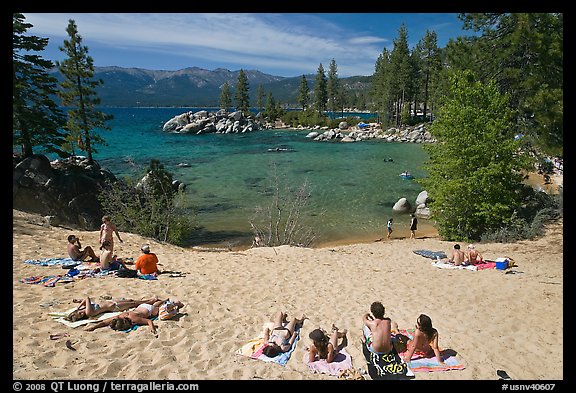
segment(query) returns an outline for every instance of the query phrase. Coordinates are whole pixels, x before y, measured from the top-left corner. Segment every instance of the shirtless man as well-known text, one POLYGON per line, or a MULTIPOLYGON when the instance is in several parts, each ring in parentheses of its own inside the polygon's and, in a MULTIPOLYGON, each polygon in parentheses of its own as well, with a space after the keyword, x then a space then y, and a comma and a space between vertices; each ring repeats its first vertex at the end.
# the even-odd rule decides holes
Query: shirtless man
POLYGON ((373 302, 370 308, 372 315, 369 313, 364 314, 363 318, 363 333, 362 340, 367 346, 368 350, 376 354, 387 354, 392 350, 391 329, 391 322, 390 318, 384 317, 385 312, 385 308, 381 302, 373 302))
POLYGON ((460 246, 459 244, 455 244, 453 248, 452 257, 448 258, 448 262, 452 263, 457 266, 462 264, 465 260, 465 256, 464 252, 460 250, 460 246))
POLYGON ((85 261, 88 257, 92 258, 88 261, 93 262, 98 262, 99 258, 90 246, 86 246, 83 250, 79 239, 74 235, 69 235, 68 238, 67 250, 70 257, 75 261, 85 261))

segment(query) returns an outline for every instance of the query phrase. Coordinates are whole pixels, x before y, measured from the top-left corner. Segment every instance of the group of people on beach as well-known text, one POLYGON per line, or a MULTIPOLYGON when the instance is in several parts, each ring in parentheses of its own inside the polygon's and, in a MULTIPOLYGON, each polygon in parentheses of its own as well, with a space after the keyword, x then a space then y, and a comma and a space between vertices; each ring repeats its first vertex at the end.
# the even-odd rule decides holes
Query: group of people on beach
MULTIPOLYGON (((114 254, 114 239, 113 235, 115 234, 119 241, 123 243, 116 225, 111 221, 109 216, 106 215, 102 217, 102 224, 100 228, 99 243, 100 241, 100 256, 96 255, 94 249, 90 246, 82 247, 80 240, 76 235, 72 234, 68 236, 67 252, 72 260, 82 262, 99 262, 101 270, 117 270, 121 269, 128 270, 133 270, 126 266, 125 262, 114 254)), ((159 260, 156 254, 151 252, 149 244, 143 244, 140 249, 141 253, 135 263, 135 270, 138 275, 153 274, 160 274, 158 267, 159 260)))
MULTIPOLYGON (((438 344, 439 335, 437 330, 433 328, 431 318, 424 314, 420 314, 416 321, 413 338, 401 334, 397 323, 385 316, 385 306, 380 302, 376 301, 371 304, 370 311, 362 316, 363 327, 362 336, 362 341, 370 352, 381 355, 387 354, 395 350, 399 353, 403 353, 403 360, 408 363, 415 353, 427 356, 435 356, 440 365, 444 365, 438 344)), ((266 356, 273 357, 290 350, 297 336, 296 330, 303 325, 304 320, 308 319, 305 314, 300 318, 295 317, 288 321, 286 313, 279 311, 272 316, 273 328, 266 327, 264 331, 264 342, 265 346, 263 352, 266 356)), ((333 324, 329 333, 319 327, 309 332, 310 345, 305 348, 309 355, 309 363, 323 359, 328 363, 334 362, 335 357, 347 344, 347 329, 341 330, 333 324)))
POLYGON ((78 307, 67 315, 65 319, 72 322, 88 318, 96 317, 104 313, 111 312, 121 312, 120 314, 92 324, 85 330, 89 331, 93 331, 99 328, 109 326, 115 330, 121 331, 130 329, 136 325, 148 325, 151 333, 156 334, 156 328, 153 322, 153 318, 158 317, 161 319, 169 319, 175 316, 184 305, 183 303, 177 300, 163 299, 156 297, 140 300, 126 299, 106 300, 95 303, 89 296, 81 300, 77 299, 73 300, 79 304, 78 307))
MULTIPOLYGON (((405 353, 403 360, 408 362, 415 352, 435 356, 439 363, 443 364, 438 345, 438 331, 432 327, 431 319, 426 314, 420 314, 416 322, 413 338, 408 338, 399 334, 398 324, 385 316, 385 308, 381 302, 373 302, 370 308, 371 313, 367 313, 362 316, 363 327, 362 341, 368 350, 376 354, 389 354, 394 348, 399 353, 405 353)), ((126 330, 135 325, 147 325, 152 333, 156 334, 153 318, 162 315, 171 317, 184 305, 179 301, 172 301, 155 297, 139 300, 128 299, 108 300, 96 303, 88 297, 81 300, 75 299, 80 305, 65 318, 70 321, 94 317, 106 312, 122 312, 118 315, 92 324, 85 330, 92 331, 109 325, 113 330, 126 330)), ((83 250, 79 237, 69 234, 67 248, 69 256, 75 261, 101 262, 101 269, 117 270, 122 269, 132 270, 114 254, 114 233, 121 243, 123 242, 116 226, 105 214, 100 230, 100 256, 97 256, 92 247, 86 246, 83 250)), ((271 357, 289 351, 297 337, 296 329, 302 326, 307 317, 293 318, 288 322, 286 312, 278 311, 272 317, 273 328, 266 328, 264 332, 264 355, 271 357)), ((335 357, 347 344, 347 329, 341 330, 333 324, 329 333, 319 327, 308 333, 312 343, 306 347, 310 363, 322 359, 331 364, 335 357)), ((134 265, 138 274, 159 274, 157 256, 151 252, 149 244, 145 244, 141 246, 141 254, 134 265)), ((449 261, 455 264, 472 263, 483 258, 473 245, 469 245, 466 254, 460 250, 460 246, 456 243, 449 261)), ((412 239, 418 226, 416 217, 412 213, 410 227, 412 239)), ((392 217, 387 222, 388 240, 392 232, 392 217)))
POLYGON ((455 244, 453 247, 452 253, 450 257, 448 257, 446 261, 455 265, 455 266, 464 265, 475 265, 483 262, 483 256, 478 252, 473 244, 468 245, 466 251, 462 251, 459 244, 455 244))
MULTIPOLYGON (((410 214, 410 222, 409 226, 410 232, 410 239, 415 239, 417 227, 418 225, 418 220, 415 214, 410 214)), ((389 218, 387 222, 387 240, 391 240, 391 235, 393 231, 393 218, 389 218)))

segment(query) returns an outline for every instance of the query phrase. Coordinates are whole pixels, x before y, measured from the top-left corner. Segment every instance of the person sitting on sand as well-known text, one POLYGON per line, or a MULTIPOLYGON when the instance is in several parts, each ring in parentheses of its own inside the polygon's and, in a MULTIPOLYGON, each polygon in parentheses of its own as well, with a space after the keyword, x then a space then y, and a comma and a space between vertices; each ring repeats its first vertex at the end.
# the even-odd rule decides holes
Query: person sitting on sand
POLYGON ((297 337, 296 327, 302 326, 304 320, 308 318, 304 314, 300 319, 294 318, 289 322, 287 320, 287 314, 283 312, 279 311, 272 316, 273 325, 272 329, 266 327, 264 331, 264 344, 266 345, 263 350, 264 355, 270 357, 274 357, 281 353, 289 351, 297 337), (288 324, 285 327, 284 324, 288 324))
POLYGON ((90 258, 89 262, 98 262, 99 258, 90 246, 86 246, 83 250, 79 238, 74 235, 69 235, 68 238, 67 250, 70 257, 72 259, 75 261, 86 261, 86 258, 90 258))
MULTIPOLYGON (((127 330, 131 328, 135 325, 148 325, 152 333, 156 335, 156 328, 151 318, 158 316, 160 307, 166 300, 158 300, 152 304, 143 303, 139 305, 133 310, 123 312, 117 316, 109 318, 93 324, 86 329, 88 331, 94 331, 94 330, 102 327, 109 326, 114 330, 121 331, 127 330)), ((183 307, 182 303, 178 301, 172 301, 178 307, 183 307)))
POLYGON ((453 248, 451 257, 448 258, 448 262, 452 263, 457 266, 463 264, 465 260, 465 256, 464 252, 460 250, 460 246, 459 244, 455 244, 453 248))
POLYGON ((101 252, 100 257, 100 266, 102 270, 118 270, 121 266, 127 269, 126 265, 121 261, 116 258, 116 255, 113 255, 113 251, 111 242, 109 240, 105 240, 102 244, 100 248, 101 252))
POLYGON ((93 317, 108 312, 121 311, 125 311, 138 306, 143 303, 152 304, 159 300, 157 297, 144 300, 123 299, 115 300, 107 300, 96 303, 91 301, 90 296, 82 300, 73 300, 80 303, 77 308, 64 318, 69 321, 74 322, 83 319, 93 317))
MULTIPOLYGON (((424 357, 430 357, 434 355, 439 364, 446 366, 446 365, 442 359, 438 344, 438 332, 432 325, 430 317, 422 313, 417 319, 415 327, 414 338, 407 341, 407 351, 404 355, 403 360, 408 363, 414 354, 420 355, 424 357)), ((398 331, 398 326, 394 323, 393 330, 398 331)))
POLYGON ((309 333, 309 338, 313 341, 310 346, 305 349, 309 352, 309 362, 313 362, 321 359, 325 359, 327 363, 331 363, 340 350, 347 345, 347 330, 340 331, 333 323, 331 335, 329 336, 321 329, 316 329, 309 333), (338 344, 338 339, 342 339, 342 342, 340 346, 338 344))
POLYGON ((135 263, 135 268, 140 275, 149 274, 161 274, 157 267, 158 261, 156 254, 150 252, 150 248, 149 244, 143 244, 141 247, 142 255, 139 256, 135 263))
POLYGON ((474 265, 483 262, 483 258, 481 254, 476 250, 474 245, 470 244, 467 248, 467 252, 465 254, 465 263, 474 265))
POLYGON ((385 312, 385 308, 381 302, 372 302, 370 309, 372 314, 368 313, 364 314, 363 319, 363 331, 362 340, 370 352, 377 354, 387 354, 392 350, 391 329, 391 322, 390 318, 384 316, 385 312))

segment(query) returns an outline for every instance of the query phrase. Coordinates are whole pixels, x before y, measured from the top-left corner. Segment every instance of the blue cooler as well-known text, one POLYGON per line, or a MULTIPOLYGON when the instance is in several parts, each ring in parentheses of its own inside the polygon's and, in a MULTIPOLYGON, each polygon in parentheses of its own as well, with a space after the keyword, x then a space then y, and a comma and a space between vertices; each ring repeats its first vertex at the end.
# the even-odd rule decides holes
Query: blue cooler
POLYGON ((508 268, 509 264, 509 259, 507 258, 498 258, 495 260, 496 266, 495 268, 499 270, 504 270, 508 268))

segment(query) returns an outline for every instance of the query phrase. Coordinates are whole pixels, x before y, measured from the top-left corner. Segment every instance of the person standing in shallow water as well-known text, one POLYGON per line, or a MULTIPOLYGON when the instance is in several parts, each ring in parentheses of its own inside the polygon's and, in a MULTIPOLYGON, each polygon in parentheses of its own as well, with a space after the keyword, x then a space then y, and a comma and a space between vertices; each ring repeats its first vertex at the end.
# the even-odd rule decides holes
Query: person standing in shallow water
POLYGON ((394 218, 389 218, 389 220, 387 222, 387 239, 389 240, 391 238, 391 234, 393 231, 392 227, 393 219, 394 218))
POLYGON ((410 228, 411 234, 410 238, 413 239, 415 238, 415 231, 417 230, 417 226, 418 222, 416 216, 413 214, 411 214, 410 228))

